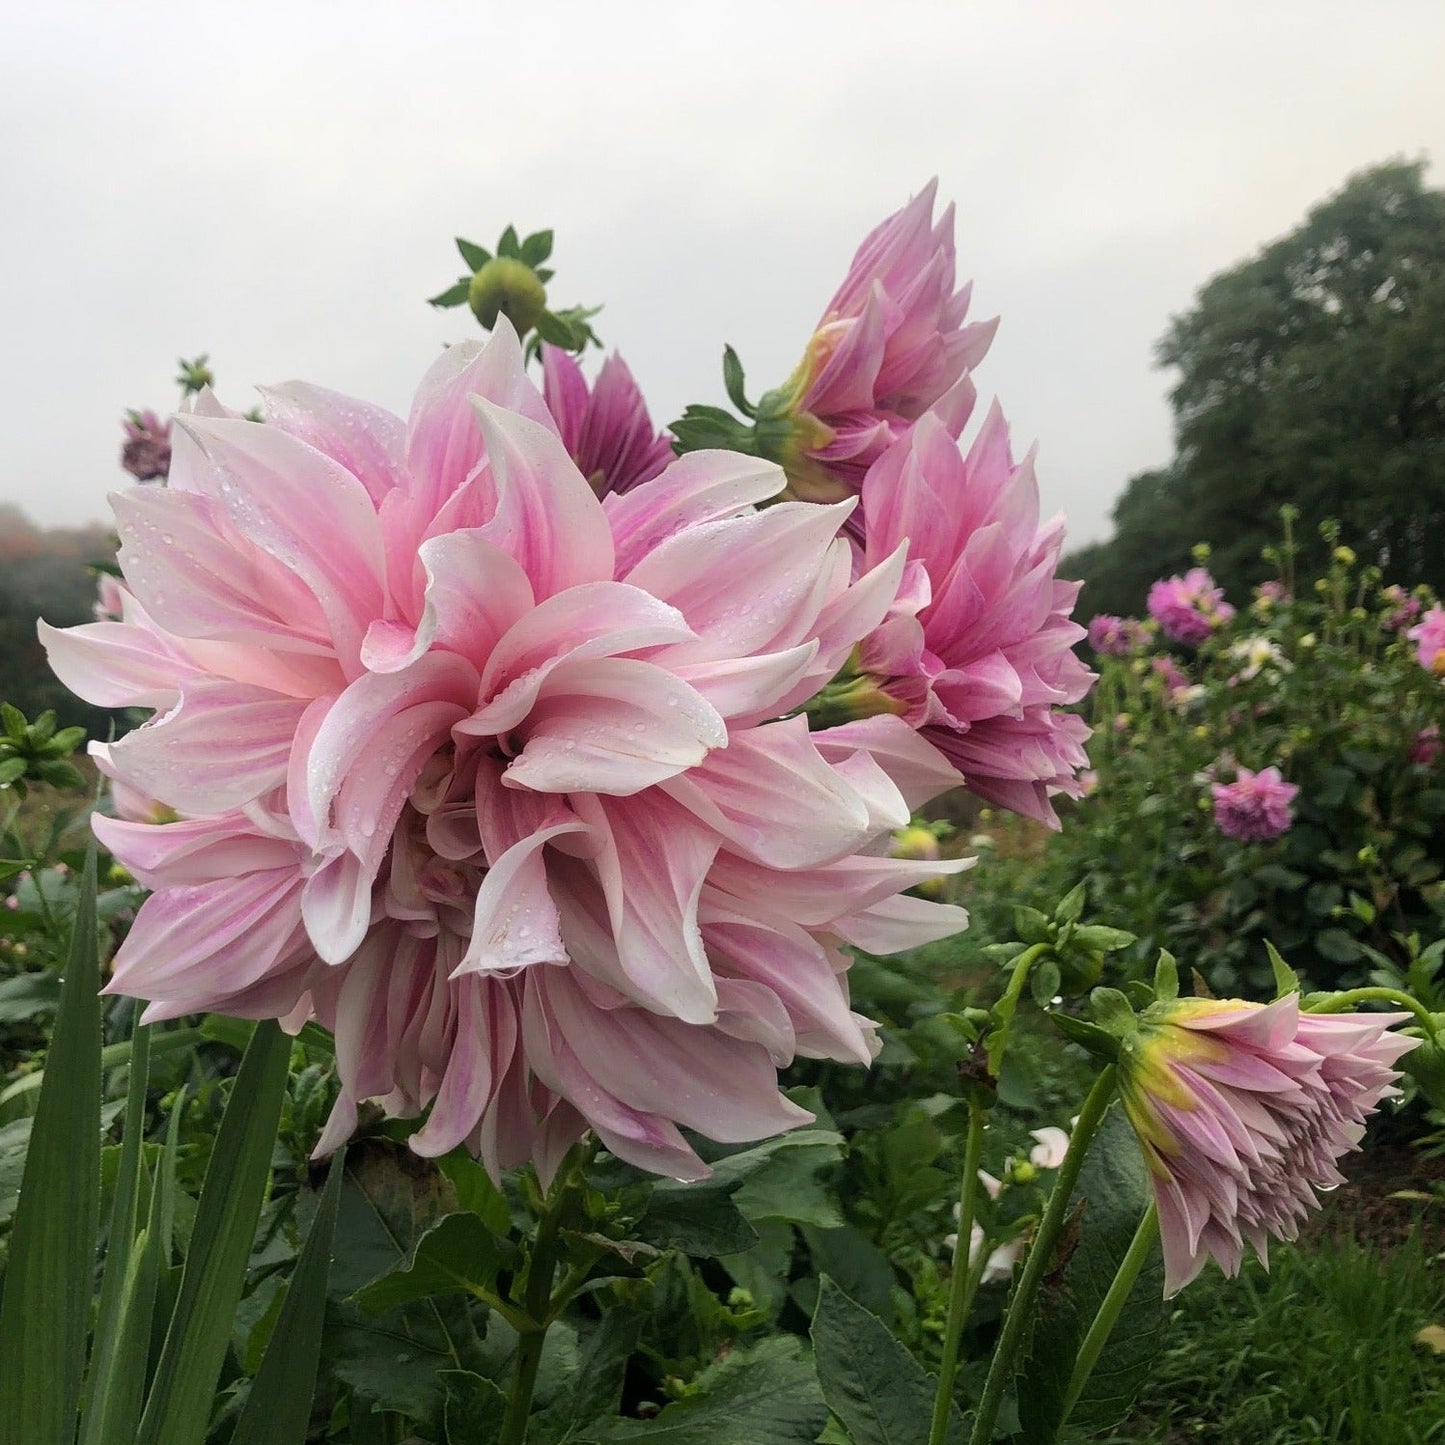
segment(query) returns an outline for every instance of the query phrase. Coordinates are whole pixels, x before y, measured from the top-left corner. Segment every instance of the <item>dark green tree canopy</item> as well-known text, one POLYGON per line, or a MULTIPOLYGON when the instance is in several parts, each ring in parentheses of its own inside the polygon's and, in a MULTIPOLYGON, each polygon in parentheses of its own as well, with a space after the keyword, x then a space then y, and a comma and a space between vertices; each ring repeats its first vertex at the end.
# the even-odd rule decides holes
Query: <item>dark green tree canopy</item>
POLYGON ((1310 212, 1300 227, 1202 287, 1192 310, 1175 318, 1158 347, 1158 360, 1180 374, 1172 393, 1178 453, 1169 468, 1132 478, 1115 509, 1116 536, 1070 560, 1086 580, 1085 611, 1139 611, 1149 581, 1186 565, 1193 543, 1210 542, 1215 573, 1236 596, 1263 575, 1259 551, 1277 538, 1279 506, 1293 502, 1301 511, 1298 534, 1307 547, 1317 545, 1318 522, 1337 517, 1348 541, 1403 585, 1423 581, 1445 589, 1445 550, 1440 544, 1445 516, 1445 193, 1424 185, 1424 163, 1399 161, 1364 171, 1310 212))

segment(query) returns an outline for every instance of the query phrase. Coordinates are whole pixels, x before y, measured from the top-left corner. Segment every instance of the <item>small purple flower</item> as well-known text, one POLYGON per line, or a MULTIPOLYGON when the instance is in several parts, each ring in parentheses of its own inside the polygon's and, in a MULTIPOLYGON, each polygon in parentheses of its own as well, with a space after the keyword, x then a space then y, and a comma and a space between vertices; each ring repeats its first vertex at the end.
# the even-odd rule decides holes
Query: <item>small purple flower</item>
POLYGON ((1291 804, 1299 792, 1299 787, 1285 781, 1277 767, 1269 766, 1257 773, 1240 766, 1233 784, 1212 784, 1213 818, 1223 835, 1244 842, 1268 841, 1281 836, 1293 823, 1291 804))
POLYGON ((1421 600, 1397 584, 1392 584, 1381 591, 1381 598, 1390 604, 1392 609, 1384 619, 1384 625, 1388 630, 1399 632, 1414 624, 1419 617, 1422 607, 1421 600))
POLYGON ((1190 685, 1187 675, 1182 671, 1172 657, 1166 654, 1162 654, 1153 658, 1150 663, 1151 669, 1162 681, 1167 695, 1171 700, 1178 694, 1188 689, 1190 685))
POLYGON ((1437 677, 1445 677, 1445 610, 1437 603, 1425 615, 1422 621, 1406 633, 1407 639, 1417 643, 1417 659, 1420 665, 1437 677))
POLYGON ((171 457, 170 423, 160 421, 154 411, 148 409, 142 412, 129 411, 124 422, 125 438, 121 453, 122 468, 142 482, 167 478, 171 457))
POLYGON ((1235 615, 1235 608, 1223 599, 1223 592, 1206 569, 1196 566, 1181 576, 1157 580, 1151 587, 1147 602, 1148 611, 1166 637, 1187 646, 1197 647, 1235 615))
POLYGON ((1147 642, 1148 634, 1143 623, 1136 618, 1123 618, 1108 614, 1097 614, 1089 623, 1088 640, 1091 647, 1097 654, 1123 656, 1136 652, 1147 642))

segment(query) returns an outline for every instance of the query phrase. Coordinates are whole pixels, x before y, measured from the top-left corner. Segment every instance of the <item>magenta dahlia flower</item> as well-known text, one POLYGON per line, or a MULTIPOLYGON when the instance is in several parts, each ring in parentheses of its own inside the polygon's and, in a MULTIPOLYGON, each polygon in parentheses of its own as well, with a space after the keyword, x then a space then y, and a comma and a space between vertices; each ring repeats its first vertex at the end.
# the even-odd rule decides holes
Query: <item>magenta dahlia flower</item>
POLYGON ((1080 584, 1056 576, 1064 534, 1061 518, 1040 524, 1038 491, 1031 456, 1015 464, 1002 414, 995 404, 965 457, 944 423, 928 415, 871 468, 863 487, 865 566, 876 567, 905 544, 909 561, 901 593, 888 618, 862 645, 857 663, 881 695, 866 705, 899 713, 957 769, 965 786, 979 797, 1057 827, 1050 794, 1082 795, 1077 773, 1088 765, 1083 745, 1090 731, 1082 719, 1062 709, 1084 697, 1095 677, 1071 650, 1086 632, 1069 618, 1080 584))
POLYGON ((1409 751, 1409 758, 1412 763, 1425 767, 1433 767, 1442 750, 1441 735, 1438 725, 1430 724, 1418 731, 1409 751))
POLYGON ((1244 842, 1270 841, 1288 831, 1293 821, 1291 805, 1299 792, 1299 787, 1285 781, 1277 767, 1269 766, 1256 773, 1244 767, 1238 767, 1235 781, 1228 784, 1211 784, 1214 822, 1225 836, 1244 842))
POLYGON ((1150 669, 1163 683, 1166 697, 1173 700, 1190 687, 1189 679, 1173 658, 1166 653, 1155 656, 1150 662, 1150 669))
POLYGON ((615 354, 604 362, 590 390, 580 366, 565 350, 549 345, 542 346, 544 398, 570 457, 599 496, 626 492, 661 473, 675 458, 668 435, 655 431, 643 397, 626 363, 615 354))
POLYGON ((398 1117, 431 1113, 410 1145, 430 1156, 466 1143, 494 1172, 532 1158, 545 1177, 588 1128, 622 1159, 682 1179, 707 1173, 680 1127, 726 1142, 762 1138, 811 1117, 778 1092, 777 1070, 799 1054, 867 1062, 877 1046, 871 1025, 848 1006, 846 942, 884 953, 958 930, 962 911, 901 894, 956 863, 886 858, 889 834, 950 780, 932 752, 895 718, 874 718, 815 740, 797 712, 894 601, 902 556, 853 580, 850 545, 836 534, 851 507, 756 506, 780 488, 773 465, 731 453, 694 453, 626 493, 599 500, 567 452, 505 320, 485 346, 453 346, 424 378, 408 420, 307 384, 266 391, 267 425, 212 415, 179 418, 170 487, 115 497, 127 590, 125 620, 41 632, 61 679, 99 705, 155 708, 148 724, 96 752, 105 770, 175 822, 96 818, 97 835, 152 893, 117 956, 108 990, 150 1000, 150 1020, 207 1009, 333 1029, 341 1093, 319 1147, 339 1145, 370 1098, 398 1117))
POLYGON ((1417 644, 1417 659, 1421 667, 1438 677, 1445 677, 1445 610, 1438 603, 1430 608, 1421 621, 1406 633, 1407 639, 1417 644))
POLYGON ((170 424, 159 419, 154 411, 147 410, 140 412, 130 411, 123 423, 125 435, 121 453, 122 468, 142 482, 166 478, 170 466, 171 454, 170 424))
POLYGON ((1147 609, 1166 637, 1187 646, 1198 646, 1236 614, 1233 606, 1224 600, 1223 592, 1206 569, 1196 566, 1183 575, 1159 580, 1152 585, 1147 600, 1147 609))
POLYGON ((905 206, 874 229, 859 246, 844 281, 827 305, 796 372, 782 390, 792 427, 780 453, 793 495, 812 501, 835 501, 857 493, 871 464, 922 415, 937 407, 956 437, 973 396, 966 376, 985 357, 998 321, 966 324, 971 285, 955 290, 956 263, 952 205, 934 223, 933 214, 937 183, 934 179, 905 206))
POLYGON ((1410 1014, 1303 1014, 1293 993, 1267 1005, 1234 1000, 1183 999, 1153 1005, 1141 1016, 1139 1030, 1123 1044, 1118 1073, 1122 1103, 1143 1148, 1158 1211, 1168 1297, 1190 1282, 1212 1256, 1228 1276, 1238 1273, 1246 1244, 1266 1263, 1268 1238, 1295 1239, 1301 1221, 1318 1203, 1316 1192, 1345 1182, 1336 1161, 1359 1144, 1367 1117, 1394 1092, 1395 1062, 1420 1041, 1389 1031, 1410 1014))
POLYGON ((1088 638, 1090 646, 1097 654, 1123 656, 1137 651, 1148 641, 1148 634, 1143 623, 1133 618, 1124 618, 1109 614, 1097 614, 1089 621, 1088 638))

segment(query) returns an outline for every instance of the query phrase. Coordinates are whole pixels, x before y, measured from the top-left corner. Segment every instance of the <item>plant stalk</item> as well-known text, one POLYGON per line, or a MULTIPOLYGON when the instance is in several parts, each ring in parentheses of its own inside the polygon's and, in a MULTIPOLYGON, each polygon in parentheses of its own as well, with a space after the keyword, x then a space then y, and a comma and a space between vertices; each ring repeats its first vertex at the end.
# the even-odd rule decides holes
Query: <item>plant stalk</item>
POLYGON ((1067 1219, 1069 1205, 1083 1160, 1115 1094, 1115 1068, 1111 1065, 1100 1074, 1085 1101, 1058 1176, 1010 1303, 991 1364, 970 1438, 970 1445, 988 1445, 1016 1360, 1033 1313, 1037 1293, 1067 1219))

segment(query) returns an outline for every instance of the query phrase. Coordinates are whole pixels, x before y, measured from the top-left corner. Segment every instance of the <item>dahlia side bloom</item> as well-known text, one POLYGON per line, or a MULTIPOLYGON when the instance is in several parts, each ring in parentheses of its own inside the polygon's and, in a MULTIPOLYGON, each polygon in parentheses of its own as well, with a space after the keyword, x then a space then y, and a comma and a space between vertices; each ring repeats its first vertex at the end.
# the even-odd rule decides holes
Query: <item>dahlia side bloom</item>
POLYGON ((1282 582, 1276 579, 1270 579, 1259 584, 1255 590, 1255 600, 1266 609, 1289 600, 1288 590, 1282 582))
POLYGON ((1089 646, 1097 653, 1103 655, 1125 656, 1137 651, 1146 643, 1148 635, 1142 622, 1133 618, 1123 618, 1108 614, 1098 614, 1089 622, 1088 633, 1089 646))
POLYGON ((1445 677, 1445 610, 1438 604, 1432 606, 1419 623, 1406 632, 1407 639, 1417 644, 1417 659, 1421 667, 1438 677, 1445 677))
POLYGON ((1188 678, 1172 657, 1166 654, 1161 654, 1151 659, 1150 664, 1151 671, 1161 680, 1167 697, 1171 700, 1189 689, 1190 685, 1188 678))
POLYGON ((1423 606, 1420 599, 1397 584, 1392 584, 1382 589, 1381 596, 1384 601, 1390 604, 1391 610, 1384 619, 1384 625, 1388 630, 1399 632, 1414 624, 1419 616, 1423 606))
POLYGON ((1256 773, 1244 767, 1238 767, 1235 781, 1229 784, 1212 783, 1211 788, 1214 821, 1224 835, 1242 842, 1270 841, 1288 831, 1293 821, 1291 805, 1299 791, 1299 787, 1285 781, 1277 767, 1269 766, 1256 773))
POLYGON ((1212 1256, 1228 1277, 1239 1272, 1246 1244, 1266 1263, 1269 1238, 1293 1240, 1306 1213, 1318 1206, 1317 1193, 1345 1182, 1336 1161, 1357 1146, 1369 1115, 1395 1091, 1396 1061, 1420 1041, 1389 1031, 1408 1014, 1308 1014, 1300 1011, 1296 994, 1265 1005, 1235 1000, 1184 999, 1154 1004, 1140 1017, 1138 1032, 1123 1042, 1118 1075, 1122 1104, 1143 1148, 1159 1218, 1168 1297, 1190 1282, 1212 1256))
POLYGON ((624 492, 659 475, 675 458, 668 434, 655 431, 642 394, 625 362, 615 354, 604 362, 590 390, 580 365, 565 351, 551 345, 542 346, 543 395, 567 452, 598 496, 624 492))
POLYGON ((1196 566, 1183 575, 1159 580, 1152 585, 1147 600, 1147 609, 1166 637, 1183 645, 1197 647, 1235 615, 1234 607, 1224 600, 1222 591, 1206 569, 1196 566))
POLYGON ((886 858, 888 835, 950 780, 932 753, 898 718, 877 718, 817 743, 798 713, 895 599, 902 554, 857 578, 840 528, 850 508, 776 504, 777 468, 739 454, 696 452, 625 493, 599 499, 572 460, 505 319, 487 344, 451 347, 423 379, 408 420, 315 387, 295 383, 264 392, 268 425, 213 414, 178 418, 170 486, 115 496, 126 590, 124 620, 40 631, 61 680, 100 706, 154 708, 145 726, 94 751, 104 772, 175 821, 96 817, 96 835, 151 893, 118 953, 108 991, 149 1000, 148 1020, 207 1010, 332 1029, 341 1091, 319 1147, 336 1148, 369 1098, 395 1117, 429 1115, 410 1147, 431 1156, 465 1143, 494 1173, 532 1159, 545 1179, 585 1130, 636 1166, 687 1180, 708 1173, 680 1129, 726 1142, 763 1138, 811 1117, 778 1092, 777 1071, 798 1055, 868 1062, 878 1046, 872 1025, 849 1006, 846 942, 884 953, 956 932, 963 911, 901 894, 957 863, 886 858))
POLYGON ((171 449, 170 423, 161 421, 153 410, 129 412, 123 424, 125 436, 121 452, 121 466, 140 482, 166 478, 170 467, 171 449))
POLYGON ((788 421, 777 457, 787 470, 790 495, 812 501, 836 501, 859 492, 870 465, 921 416, 937 407, 956 437, 973 396, 967 374, 984 359, 998 322, 966 323, 971 285, 955 290, 956 263, 952 205, 934 223, 933 213, 937 184, 935 179, 905 206, 874 229, 862 242, 843 282, 829 302, 791 380, 770 398, 788 421))
POLYGON ((1031 456, 1015 464, 1002 414, 995 404, 965 457, 944 423, 928 415, 871 468, 863 487, 864 565, 873 569, 906 544, 908 565, 900 595, 884 624, 864 640, 858 664, 876 683, 883 705, 901 715, 956 768, 964 785, 978 797, 1057 827, 1051 794, 1080 795, 1088 726, 1065 708, 1085 696, 1095 677, 1071 650, 1086 632, 1069 618, 1081 584, 1059 580, 1056 574, 1064 534, 1061 518, 1040 524, 1038 491, 1031 456))

